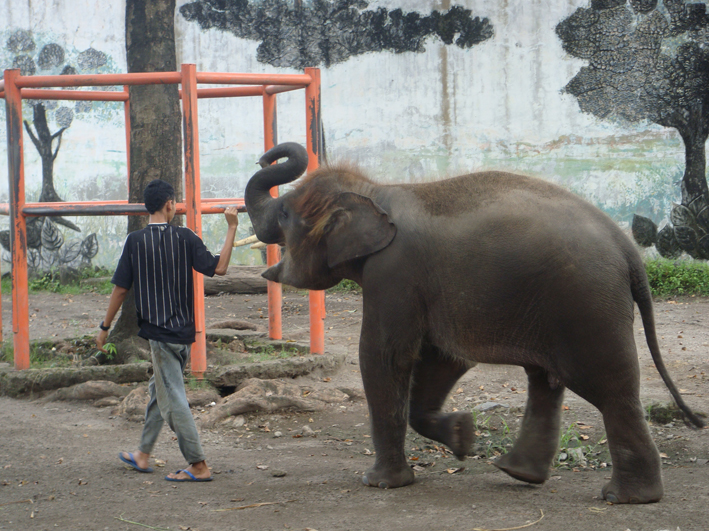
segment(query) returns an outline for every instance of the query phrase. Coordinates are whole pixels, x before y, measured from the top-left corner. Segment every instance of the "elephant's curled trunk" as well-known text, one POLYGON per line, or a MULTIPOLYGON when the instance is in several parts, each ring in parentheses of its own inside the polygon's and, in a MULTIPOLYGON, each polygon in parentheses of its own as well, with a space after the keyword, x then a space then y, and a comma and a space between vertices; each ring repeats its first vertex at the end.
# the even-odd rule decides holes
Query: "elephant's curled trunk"
POLYGON ((294 181, 306 170, 308 163, 307 151, 297 143, 283 143, 276 146, 264 154, 258 162, 263 168, 252 176, 245 189, 245 203, 256 235, 260 241, 270 244, 282 242, 283 236, 282 232, 278 224, 277 209, 280 203, 270 196, 270 188, 294 181), (275 165, 270 165, 275 161, 286 156, 288 161, 275 165))

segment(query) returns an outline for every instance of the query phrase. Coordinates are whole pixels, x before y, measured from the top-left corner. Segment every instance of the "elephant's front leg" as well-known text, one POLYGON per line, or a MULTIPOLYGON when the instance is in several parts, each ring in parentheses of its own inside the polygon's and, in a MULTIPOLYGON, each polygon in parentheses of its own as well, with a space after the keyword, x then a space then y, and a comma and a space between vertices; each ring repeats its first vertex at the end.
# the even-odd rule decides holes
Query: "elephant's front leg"
POLYGON ((550 467, 558 447, 562 400, 565 387, 559 383, 550 384, 548 373, 540 368, 526 369, 529 384, 528 401, 520 432, 512 450, 494 462, 496 466, 516 479, 536 484, 542 483, 548 479, 550 467))
POLYGON ((467 412, 454 412, 446 414, 441 413, 441 408, 453 386, 473 364, 464 360, 441 355, 437 347, 425 346, 421 351, 420 359, 415 363, 410 396, 410 411, 409 415, 411 427, 423 436, 447 445, 459 460, 465 460, 475 440, 473 416, 467 412))
POLYGON ((407 463, 404 451, 404 446, 407 427, 408 396, 413 362, 412 355, 397 348, 383 348, 377 345, 372 345, 363 335, 360 345, 360 366, 366 396, 369 408, 373 443, 375 451, 375 463, 362 478, 365 485, 383 488, 394 488, 414 483, 414 473, 407 463))

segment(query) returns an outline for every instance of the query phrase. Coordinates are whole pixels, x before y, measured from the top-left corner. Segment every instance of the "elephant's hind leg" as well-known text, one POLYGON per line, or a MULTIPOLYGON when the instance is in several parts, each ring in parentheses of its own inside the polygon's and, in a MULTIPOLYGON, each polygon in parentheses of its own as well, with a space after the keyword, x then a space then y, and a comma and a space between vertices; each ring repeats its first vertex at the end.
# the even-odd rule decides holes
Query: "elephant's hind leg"
POLYGON ((660 455, 652 439, 639 396, 639 371, 636 350, 629 346, 626 350, 612 356, 614 364, 598 362, 596 367, 606 367, 605 370, 586 371, 584 379, 568 386, 571 390, 597 407, 602 412, 612 461, 612 478, 602 489, 602 497, 612 503, 649 503, 659 501, 663 495, 660 455))
POLYGON ((617 404, 602 410, 613 465, 611 481, 602 488, 602 497, 612 503, 650 503, 659 501, 663 495, 663 489, 661 473, 661 460, 650 434, 641 404, 638 399, 635 403, 617 404))
POLYGON ((410 393, 410 403, 409 420, 411 427, 423 436, 447 445, 458 459, 462 460, 466 458, 475 440, 473 419, 469 413, 457 412, 446 414, 441 413, 441 408, 448 394, 457 381, 471 367, 469 362, 444 356, 435 347, 427 346, 422 349, 421 356, 414 367, 413 382, 410 393))
POLYGON ((558 448, 561 410, 564 388, 561 384, 550 385, 547 371, 540 368, 526 368, 529 384, 527 405, 520 432, 512 450, 494 462, 497 467, 516 479, 539 485, 548 479, 550 466, 558 448))

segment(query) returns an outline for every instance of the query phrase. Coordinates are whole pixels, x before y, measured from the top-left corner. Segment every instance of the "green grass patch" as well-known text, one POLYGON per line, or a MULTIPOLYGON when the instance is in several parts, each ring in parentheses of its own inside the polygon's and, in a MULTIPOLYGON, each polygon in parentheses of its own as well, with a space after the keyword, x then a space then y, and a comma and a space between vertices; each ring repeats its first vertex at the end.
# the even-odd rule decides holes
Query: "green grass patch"
MULTIPOLYGON (((30 294, 43 293, 54 293, 72 295, 88 293, 110 294, 113 288, 113 284, 109 281, 113 273, 105 268, 91 267, 87 267, 80 270, 74 280, 67 282, 62 282, 59 273, 55 271, 50 271, 45 273, 41 276, 30 279, 28 283, 28 289, 30 294)), ((11 294, 12 284, 9 275, 2 278, 1 287, 3 293, 11 294)))
MULTIPOLYGON (((35 369, 42 368, 65 367, 76 365, 72 357, 59 354, 56 350, 54 343, 47 341, 36 341, 30 343, 30 368, 35 369)), ((0 348, 0 361, 14 364, 14 351, 13 340, 10 339, 3 342, 0 348)))
POLYGON ((645 266, 653 296, 664 297, 682 295, 709 296, 709 264, 703 261, 687 260, 674 261, 662 258, 646 261, 645 266))
POLYGON ((284 359, 302 356, 304 354, 294 347, 289 347, 278 349, 273 345, 267 344, 247 344, 246 349, 248 354, 243 359, 244 362, 249 363, 262 362, 277 359, 284 359))
POLYGON ((607 444, 607 438, 605 433, 595 442, 588 436, 582 433, 579 427, 576 423, 571 423, 567 429, 561 434, 559 447, 559 451, 553 463, 555 467, 571 469, 578 468, 606 468, 610 460, 610 455, 607 444))
POLYGON ((344 279, 335 286, 327 290, 328 293, 337 293, 352 292, 361 293, 362 289, 357 283, 348 279, 344 279))

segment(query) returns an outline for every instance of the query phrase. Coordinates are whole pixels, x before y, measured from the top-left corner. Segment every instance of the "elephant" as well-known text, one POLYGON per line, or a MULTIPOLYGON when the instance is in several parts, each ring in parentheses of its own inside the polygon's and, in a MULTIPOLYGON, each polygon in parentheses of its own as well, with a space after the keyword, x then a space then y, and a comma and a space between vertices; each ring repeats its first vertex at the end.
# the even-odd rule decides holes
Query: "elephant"
POLYGON ((282 143, 265 153, 245 190, 246 207, 259 241, 286 247, 280 262, 264 271, 264 278, 303 289, 324 290, 347 278, 361 285, 363 300, 359 361, 370 417, 375 463, 362 477, 366 485, 395 489, 412 483, 415 476, 403 453, 407 423, 422 436, 446 444, 461 461, 470 451, 475 438, 473 417, 467 412, 442 413, 442 405, 458 379, 477 363, 517 365, 527 371, 528 400, 515 445, 493 464, 513 478, 537 485, 545 481, 558 448, 563 394, 566 387, 599 409, 603 416, 612 463, 612 479, 602 487, 602 497, 611 503, 646 503, 659 501, 663 494, 660 456, 652 440, 639 395, 639 366, 633 330, 634 307, 637 303, 653 361, 679 408, 694 425, 703 427, 703 421, 685 404, 663 364, 655 329, 651 292, 640 254, 618 225, 596 207, 563 188, 542 179, 489 170, 433 182, 379 185, 350 164, 326 166, 309 173, 287 193, 273 199, 270 188, 295 181, 308 167, 307 151, 297 143, 282 143))

